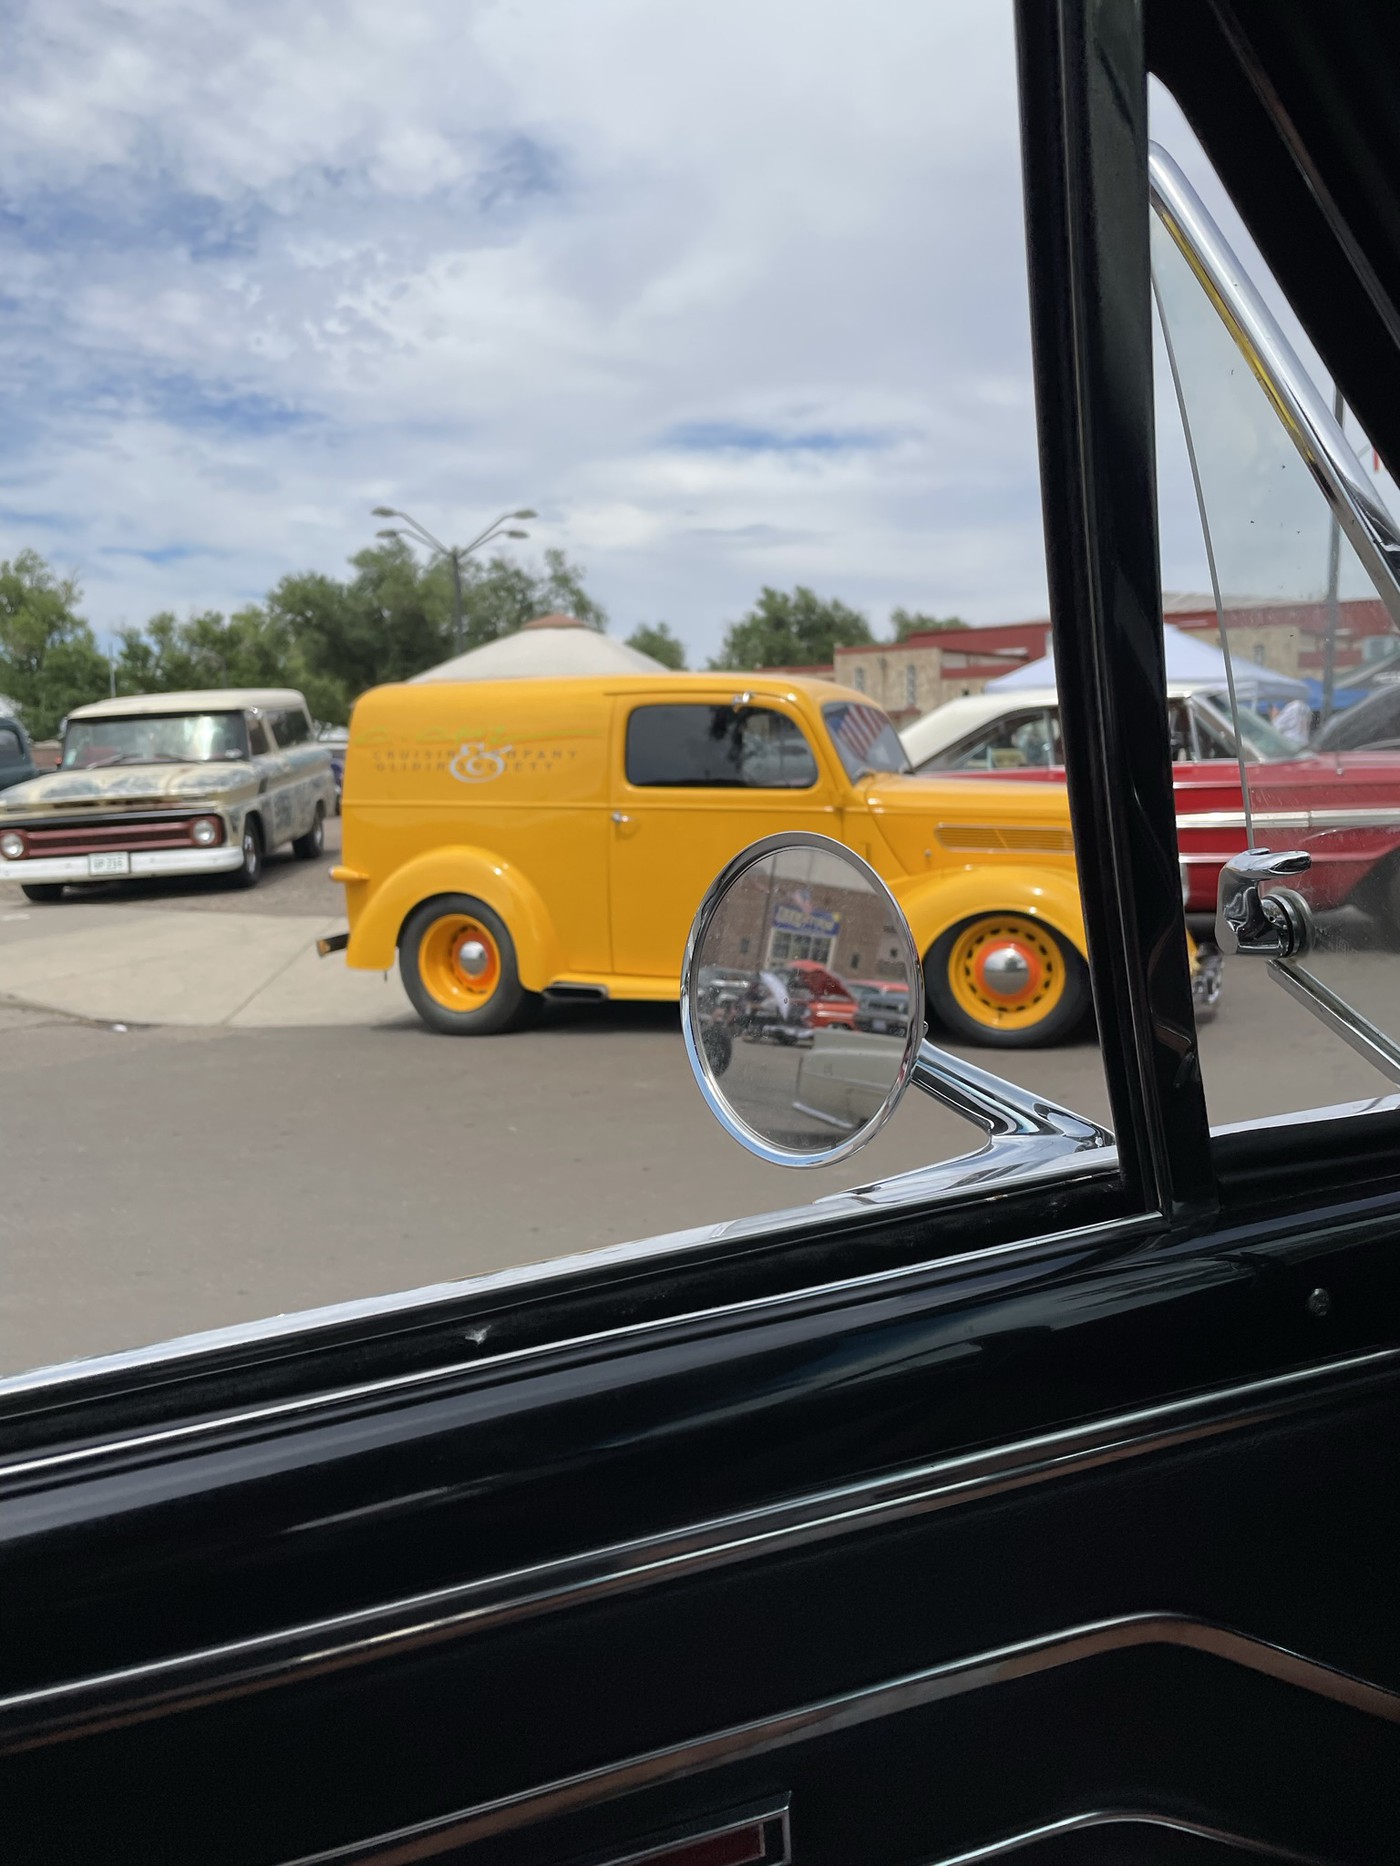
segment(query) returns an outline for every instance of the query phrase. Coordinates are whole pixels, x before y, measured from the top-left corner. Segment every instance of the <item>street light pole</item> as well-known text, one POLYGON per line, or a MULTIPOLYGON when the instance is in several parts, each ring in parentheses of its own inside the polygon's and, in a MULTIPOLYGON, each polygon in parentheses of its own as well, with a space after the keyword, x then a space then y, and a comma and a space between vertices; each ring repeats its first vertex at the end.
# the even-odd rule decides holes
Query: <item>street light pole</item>
MULTIPOLYGON (((453 630, 454 654, 463 652, 464 634, 462 568, 469 556, 499 537, 522 539, 529 537, 527 532, 509 527, 509 520, 531 520, 538 515, 532 508, 504 512, 465 546, 445 546, 418 521, 403 511, 382 506, 373 508, 373 516, 399 519, 409 527, 411 540, 425 545, 431 554, 447 563, 451 569, 453 584, 453 630)), ((396 528, 380 530, 379 536, 403 539, 405 534, 396 528)))
POLYGON ((459 655, 463 652, 463 610, 461 560, 458 552, 455 548, 449 555, 453 581, 454 621, 453 637, 454 645, 454 654, 459 655))

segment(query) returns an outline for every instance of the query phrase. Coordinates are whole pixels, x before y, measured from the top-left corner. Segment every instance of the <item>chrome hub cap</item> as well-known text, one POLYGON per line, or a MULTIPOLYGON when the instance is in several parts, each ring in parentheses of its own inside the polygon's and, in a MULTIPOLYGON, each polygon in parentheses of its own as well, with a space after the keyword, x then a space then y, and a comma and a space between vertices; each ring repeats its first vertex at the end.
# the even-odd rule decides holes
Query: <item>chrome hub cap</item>
POLYGON ((490 955, 481 941, 474 939, 466 939, 458 948, 456 957, 458 966, 468 977, 477 978, 481 976, 488 970, 490 963, 490 955))
POLYGON ((1026 954, 1016 946, 1009 944, 995 948, 986 954, 978 968, 983 988, 998 997, 1014 998, 1026 992, 1031 980, 1031 966, 1026 954))

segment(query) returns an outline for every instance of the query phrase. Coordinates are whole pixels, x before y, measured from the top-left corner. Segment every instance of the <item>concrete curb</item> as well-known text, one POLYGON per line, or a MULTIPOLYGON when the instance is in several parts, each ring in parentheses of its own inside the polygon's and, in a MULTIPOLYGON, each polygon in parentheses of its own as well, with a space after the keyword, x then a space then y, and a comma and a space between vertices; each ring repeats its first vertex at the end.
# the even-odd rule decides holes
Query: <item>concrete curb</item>
POLYGON ((12 1003, 102 1023, 236 1028, 370 1026, 416 1021, 398 977, 350 971, 341 955, 319 958, 315 939, 343 926, 343 920, 304 916, 76 907, 54 910, 0 915, 0 995, 12 1003))

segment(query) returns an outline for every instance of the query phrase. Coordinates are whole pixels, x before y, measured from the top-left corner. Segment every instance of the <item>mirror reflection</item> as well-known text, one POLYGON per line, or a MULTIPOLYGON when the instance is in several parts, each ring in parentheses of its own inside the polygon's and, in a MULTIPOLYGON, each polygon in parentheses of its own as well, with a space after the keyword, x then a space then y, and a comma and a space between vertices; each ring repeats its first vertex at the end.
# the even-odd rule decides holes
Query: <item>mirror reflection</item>
POLYGON ((730 1129, 753 1150, 797 1164, 821 1164, 864 1144, 891 1110, 905 1084, 923 1032, 922 980, 908 927, 887 889, 864 863, 836 844, 815 838, 737 864, 703 906, 693 939, 686 1008, 695 1059, 712 1106, 736 1124, 730 1129))

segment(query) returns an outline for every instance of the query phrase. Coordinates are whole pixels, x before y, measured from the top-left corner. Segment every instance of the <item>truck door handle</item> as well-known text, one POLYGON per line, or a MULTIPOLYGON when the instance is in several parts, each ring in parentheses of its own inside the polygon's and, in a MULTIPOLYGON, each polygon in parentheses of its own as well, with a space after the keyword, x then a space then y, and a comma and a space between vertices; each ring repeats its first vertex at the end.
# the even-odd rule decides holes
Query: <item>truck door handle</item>
POLYGON ((616 810, 612 812, 612 821, 618 825, 626 825, 631 823, 633 819, 627 814, 616 810))

